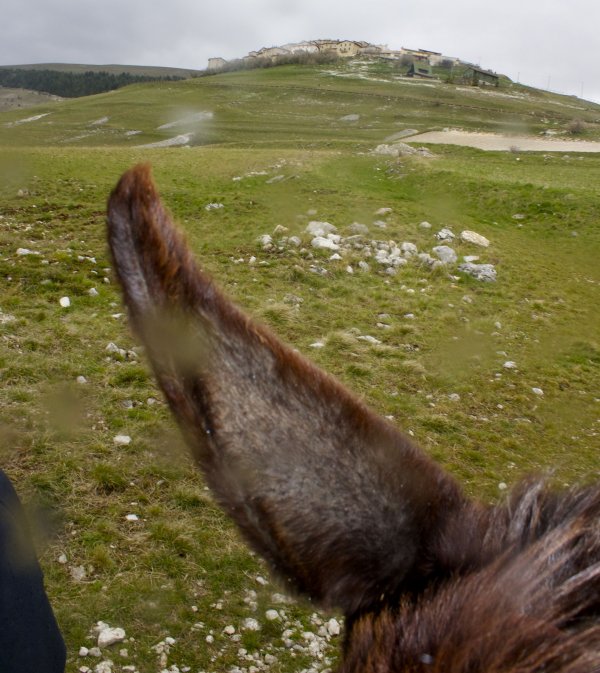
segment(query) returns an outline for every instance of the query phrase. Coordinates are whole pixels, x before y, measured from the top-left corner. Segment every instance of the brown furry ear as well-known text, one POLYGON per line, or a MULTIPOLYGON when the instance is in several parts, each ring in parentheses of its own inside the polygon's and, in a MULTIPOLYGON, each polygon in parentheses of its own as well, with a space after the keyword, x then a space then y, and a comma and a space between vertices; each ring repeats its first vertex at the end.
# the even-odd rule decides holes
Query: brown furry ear
POLYGON ((110 197, 108 216, 110 247, 134 328, 144 342, 160 384, 217 498, 259 553, 292 585, 326 605, 336 605, 351 613, 375 604, 421 580, 430 552, 444 527, 444 520, 464 504, 456 483, 394 428, 372 412, 340 385, 240 312, 216 288, 209 277, 195 265, 180 233, 175 229, 160 202, 146 166, 139 166, 125 174, 110 197))

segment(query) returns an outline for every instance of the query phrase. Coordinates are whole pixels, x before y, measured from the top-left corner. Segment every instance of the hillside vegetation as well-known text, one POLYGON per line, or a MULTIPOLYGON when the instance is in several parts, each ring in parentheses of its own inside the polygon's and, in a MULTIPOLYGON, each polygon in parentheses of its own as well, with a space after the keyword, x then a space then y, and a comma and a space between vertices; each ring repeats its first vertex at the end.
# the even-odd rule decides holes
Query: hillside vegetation
POLYGON ((503 132, 568 134, 573 120, 581 120, 584 138, 599 139, 600 106, 507 83, 492 89, 405 80, 388 64, 362 63, 309 67, 289 66, 171 82, 137 84, 114 92, 0 114, 0 424, 5 467, 36 520, 47 587, 69 649, 68 673, 111 660, 113 673, 176 671, 322 671, 333 668, 341 638, 312 604, 290 599, 249 551, 214 502, 193 465, 155 385, 143 353, 130 334, 110 268, 104 234, 106 198, 122 171, 136 162, 151 162, 162 196, 204 266, 240 305, 398 424, 459 479, 468 492, 491 502, 527 472, 549 473, 560 486, 599 477, 600 434, 599 253, 600 156, 596 154, 487 152, 448 146, 429 146, 431 152, 397 157, 372 154, 372 149, 409 129, 424 131, 448 127, 503 132), (414 257, 391 273, 377 261, 377 252, 408 241, 430 255, 443 226, 456 233, 455 252, 495 266, 496 282, 480 282, 458 270, 458 264, 432 267, 414 257), (338 260, 312 246, 306 227, 310 220, 329 221, 348 244, 338 260), (100 620, 125 629, 128 641, 101 652, 79 657, 80 647, 94 648, 93 626, 100 620), (461 230, 473 230, 491 241, 487 249, 457 240, 461 230), (146 147, 179 137, 184 146, 146 147), (266 233, 274 239, 270 246, 256 240, 266 233))

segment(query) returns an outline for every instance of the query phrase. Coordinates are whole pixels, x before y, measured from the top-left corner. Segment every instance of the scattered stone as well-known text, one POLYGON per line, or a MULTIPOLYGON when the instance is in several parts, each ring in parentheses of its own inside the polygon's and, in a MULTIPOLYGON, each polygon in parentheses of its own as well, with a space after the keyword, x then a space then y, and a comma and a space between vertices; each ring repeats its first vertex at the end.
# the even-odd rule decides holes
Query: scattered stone
POLYGON ((358 114, 349 114, 339 118, 340 121, 349 122, 355 122, 360 120, 360 115, 358 114))
POLYGON ((273 235, 280 235, 288 232, 288 228, 285 227, 279 224, 274 228, 273 233, 273 235))
POLYGON ((207 211, 216 210, 224 208, 224 204, 220 203, 210 203, 205 206, 205 210, 207 211))
POLYGON ((327 249, 336 251, 340 249, 340 246, 331 239, 320 236, 316 236, 311 242, 312 247, 319 249, 327 249))
POLYGON ((253 631, 259 631, 261 627, 259 623, 256 619, 252 618, 246 618, 243 622, 242 627, 244 630, 253 631))
POLYGON ((328 633, 331 636, 338 636, 341 631, 341 626, 339 622, 335 618, 331 618, 325 625, 328 633))
POLYGON ((480 281, 487 282, 495 282, 497 278, 497 272, 492 264, 484 264, 464 263, 458 266, 458 270, 469 275, 480 281))
POLYGON ((235 634, 235 627, 232 625, 227 625, 223 630, 223 632, 227 635, 231 635, 235 634))
POLYGON ((18 248, 16 251, 16 255, 21 256, 36 255, 40 255, 40 252, 31 250, 26 248, 18 248))
POLYGON ((446 228, 442 228, 435 236, 437 240, 444 241, 450 241, 454 240, 455 236, 453 232, 450 229, 446 228))
POLYGON ((266 181, 266 184, 274 184, 278 182, 280 182, 285 179, 285 175, 282 174, 274 176, 266 181))
POLYGON ((370 271, 370 265, 366 262, 362 260, 358 262, 358 265, 361 270, 366 272, 370 271))
POLYGON ((379 209, 373 213, 378 216, 382 216, 387 215, 393 212, 393 209, 389 207, 383 207, 379 209))
POLYGON ((113 439, 113 444, 116 446, 126 446, 130 444, 131 442, 131 437, 127 435, 123 435, 119 434, 120 435, 116 435, 113 439))
POLYGON ((365 335, 361 336, 358 336, 357 339, 360 340, 367 342, 374 345, 381 344, 382 342, 374 337, 369 335, 365 335))
POLYGON ((57 559, 59 564, 64 565, 68 562, 68 558, 67 558, 66 554, 62 553, 57 559))
POLYGON ((502 491, 506 490, 508 487, 506 483, 502 482, 501 481, 498 485, 498 489, 502 491))
POLYGON ((125 641, 126 634, 123 628, 117 627, 114 628, 104 623, 98 634, 98 642, 97 640, 98 647, 103 648, 125 641))
POLYGON ((468 256, 463 256, 463 261, 469 263, 475 262, 479 260, 480 259, 479 256, 475 255, 466 255, 468 256))
POLYGON ((262 246, 264 250, 269 250, 272 246, 273 241, 272 237, 268 234, 265 234, 258 237, 257 242, 262 246))
POLYGON ((125 517, 126 520, 130 522, 134 522, 139 520, 139 516, 135 514, 131 513, 132 514, 127 514, 125 517))
POLYGON ((59 302, 60 306, 64 308, 68 308, 71 305, 69 297, 64 296, 66 297, 60 297, 59 302))
POLYGON ((474 244, 483 247, 488 247, 490 243, 488 239, 481 235, 473 231, 467 230, 461 232, 460 237, 462 241, 474 244))
POLYGON ((79 650, 78 656, 81 657, 87 657, 89 653, 89 649, 87 647, 83 647, 83 645, 79 650))
POLYGON ((96 288, 90 288, 92 289, 88 290, 88 295, 92 297, 95 297, 99 295, 98 290, 97 292, 96 288))
POLYGON ((506 361, 503 365, 504 368, 506 369, 510 369, 512 370, 517 369, 517 366, 515 362, 513 361, 506 361))
POLYGON ((81 582, 85 580, 87 575, 86 571, 84 566, 77 566, 70 569, 70 574, 72 579, 77 582, 81 582))
POLYGON ((418 250, 416 245, 411 242, 403 242, 400 248, 402 252, 405 257, 410 257, 418 254, 418 250))
POLYGON ((420 228, 425 229, 431 229, 432 227, 432 226, 429 222, 425 221, 424 221, 419 224, 419 226, 420 228))
POLYGON ((78 384, 82 384, 82 385, 87 383, 87 379, 83 376, 79 376, 75 379, 78 384))
POLYGON ((323 237, 330 233, 334 233, 338 230, 335 226, 327 222, 314 221, 310 221, 305 230, 306 233, 314 237, 323 237))
POLYGON ((273 621, 277 620, 281 617, 280 616, 277 610, 271 609, 270 609, 266 611, 265 616, 268 621, 273 621))
POLYGON ((457 255, 454 249, 450 247, 445 245, 435 246, 432 250, 438 257, 442 263, 447 264, 454 264, 457 260, 457 255))
POLYGON ((457 402, 461 399, 459 394, 455 393, 450 393, 452 394, 448 394, 448 399, 453 402, 457 402))
POLYGON ((517 220, 524 220, 526 217, 526 215, 519 213, 512 215, 512 219, 517 220))
POLYGON ((537 395, 539 396, 543 396, 544 394, 543 390, 540 388, 536 387, 532 387, 532 392, 537 395))

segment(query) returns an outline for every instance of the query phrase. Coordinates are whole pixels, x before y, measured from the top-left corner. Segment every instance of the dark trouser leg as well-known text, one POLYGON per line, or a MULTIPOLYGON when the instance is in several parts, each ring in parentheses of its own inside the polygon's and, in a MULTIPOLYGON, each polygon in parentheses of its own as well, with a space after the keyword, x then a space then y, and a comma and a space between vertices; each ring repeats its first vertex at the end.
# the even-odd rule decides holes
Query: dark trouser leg
POLYGON ((22 506, 10 481, 0 469, 0 673, 64 673, 66 652, 63 640, 43 586, 43 578, 28 531, 22 506))

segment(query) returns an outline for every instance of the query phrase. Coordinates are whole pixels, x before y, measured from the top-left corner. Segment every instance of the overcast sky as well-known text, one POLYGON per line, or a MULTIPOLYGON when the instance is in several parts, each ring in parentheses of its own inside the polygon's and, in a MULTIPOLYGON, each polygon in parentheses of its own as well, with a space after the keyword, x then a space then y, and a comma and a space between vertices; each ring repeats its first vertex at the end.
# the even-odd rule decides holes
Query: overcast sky
POLYGON ((248 51, 289 42, 322 38, 356 39, 399 47, 423 48, 462 58, 506 75, 525 84, 580 96, 600 103, 600 0, 503 0, 497 3, 474 0, 346 0, 342 3, 319 0, 168 0, 160 3, 147 0, 9 0, 3 6, 0 25, 0 65, 53 62, 62 63, 156 65, 204 69, 210 56, 219 56, 229 59, 245 55, 248 51))

